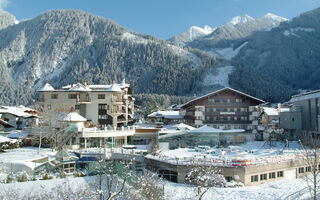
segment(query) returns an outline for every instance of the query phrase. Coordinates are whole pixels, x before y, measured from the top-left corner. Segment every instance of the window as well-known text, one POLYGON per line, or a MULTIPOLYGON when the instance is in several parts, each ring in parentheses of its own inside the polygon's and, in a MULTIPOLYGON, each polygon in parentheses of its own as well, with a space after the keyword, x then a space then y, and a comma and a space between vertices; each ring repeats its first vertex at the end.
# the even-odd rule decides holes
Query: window
POLYGON ((277 177, 283 177, 283 171, 278 171, 277 173, 277 177))
POLYGON ((78 110, 80 110, 80 105, 75 105, 75 109, 78 110))
POLYGON ((51 94, 51 99, 58 99, 58 94, 51 94))
POLYGON ((299 174, 304 173, 304 168, 302 167, 298 169, 298 172, 299 174))
POLYGON ((216 112, 216 108, 213 108, 213 112, 216 112))
POLYGON ((227 102, 230 103, 230 99, 227 99, 227 102))
POLYGON ((107 109, 107 105, 105 104, 99 104, 98 107, 99 110, 103 110, 107 109))
POLYGON ((231 117, 229 116, 227 118, 229 122, 231 119, 231 117))
POLYGON ((305 168, 306 173, 307 172, 311 172, 311 166, 309 166, 305 168))
POLYGON ((112 108, 112 113, 118 113, 119 111, 119 106, 117 105, 113 105, 112 108))
POLYGON ((269 179, 273 179, 277 177, 275 177, 275 172, 271 172, 270 174, 269 172, 269 179))
POLYGON ((51 104, 47 104, 47 109, 50 110, 51 110, 51 104))
POLYGON ((263 180, 267 180, 267 174, 260 174, 260 180, 262 181, 263 180))
POLYGON ((71 99, 76 99, 77 97, 77 95, 75 94, 68 94, 68 98, 71 99))
POLYGON ((251 182, 258 182, 258 175, 253 175, 255 176, 251 176, 251 182))
POLYGON ((238 119, 235 115, 234 120, 238 120, 238 119))
POLYGON ((98 99, 105 99, 105 94, 98 94, 98 99))

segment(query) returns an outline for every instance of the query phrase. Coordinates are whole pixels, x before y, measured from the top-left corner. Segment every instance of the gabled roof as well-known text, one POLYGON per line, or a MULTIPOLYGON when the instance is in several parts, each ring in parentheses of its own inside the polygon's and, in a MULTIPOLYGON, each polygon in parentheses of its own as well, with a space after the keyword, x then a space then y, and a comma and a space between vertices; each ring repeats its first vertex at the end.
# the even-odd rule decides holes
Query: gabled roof
POLYGON ((109 89, 106 91, 115 92, 122 92, 121 88, 117 85, 119 84, 113 83, 109 89))
POLYGON ((245 96, 257 101, 261 103, 262 103, 266 102, 260 99, 247 94, 237 90, 229 87, 224 87, 226 88, 223 88, 213 92, 207 94, 196 98, 187 102, 186 103, 181 105, 180 107, 184 107, 184 106, 188 105, 188 104, 198 100, 212 95, 215 94, 219 93, 226 90, 230 90, 234 92, 238 93, 245 96))
POLYGON ((225 130, 213 128, 206 125, 200 127, 199 128, 188 131, 186 132, 191 133, 238 133, 243 132, 246 130, 240 129, 235 129, 225 130))
POLYGON ((37 91, 54 91, 55 89, 48 83, 47 83, 39 90, 37 91))
POLYGON ((76 112, 72 112, 68 113, 68 114, 61 117, 59 121, 70 122, 83 122, 87 121, 87 119, 83 117, 79 114, 76 112))

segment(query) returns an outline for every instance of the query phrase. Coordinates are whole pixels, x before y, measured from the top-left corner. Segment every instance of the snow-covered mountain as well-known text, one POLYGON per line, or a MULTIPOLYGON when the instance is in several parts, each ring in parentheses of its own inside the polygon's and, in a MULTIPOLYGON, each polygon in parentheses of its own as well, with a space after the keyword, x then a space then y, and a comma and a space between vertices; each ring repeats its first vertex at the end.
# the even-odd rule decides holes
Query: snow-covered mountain
POLYGON ((1 9, 0 10, 0 29, 2 29, 8 27, 10 25, 17 24, 18 22, 14 16, 7 12, 1 9))
MULTIPOLYGON (((191 44, 193 47, 192 42, 195 41, 197 43, 203 39, 206 40, 214 37, 218 38, 218 41, 225 39, 235 39, 238 37, 245 37, 249 35, 254 31, 265 30, 270 29, 277 26, 282 22, 288 19, 269 13, 266 14, 266 15, 260 18, 254 18, 246 14, 233 17, 233 18, 220 26, 216 27, 211 27, 207 25, 203 28, 196 26, 192 26, 186 31, 178 35, 173 37, 168 40, 174 44, 184 46, 191 44), (220 36, 223 29, 230 29, 229 32, 230 37, 225 38, 220 36), (243 26, 248 26, 248 30, 245 30, 246 33, 238 33, 243 26), (234 33, 231 32, 234 31, 236 35, 241 35, 239 36, 230 36, 234 33)), ((199 48, 196 45, 195 48, 199 48)))
POLYGON ((108 19, 77 10, 56 10, 46 12, 35 18, 15 23, 0 31, 0 104, 27 104, 35 97, 37 89, 44 85, 47 79, 54 88, 76 82, 86 81, 90 83, 110 83, 114 80, 119 81, 124 78, 130 83, 136 93, 153 93, 173 95, 184 95, 195 91, 201 75, 209 68, 214 68, 216 61, 213 57, 201 51, 185 49, 152 36, 129 31, 125 28, 108 19))
POLYGON ((287 19, 270 13, 268 13, 262 17, 254 19, 248 15, 237 16, 233 18, 228 22, 222 26, 218 27, 211 33, 207 35, 192 41, 187 44, 187 46, 200 49, 206 51, 215 56, 219 57, 223 57, 227 59, 230 59, 237 55, 237 52, 241 49, 237 49, 239 45, 236 45, 229 42, 230 41, 247 37, 255 32, 260 31, 270 30, 275 27, 279 26, 281 22, 287 21, 287 19))
POLYGON ((168 40, 175 44, 184 46, 187 43, 192 41, 196 39, 207 35, 213 32, 216 28, 213 28, 207 25, 203 27, 203 28, 195 26, 191 26, 188 30, 168 40))
POLYGON ((224 24, 226 25, 233 26, 239 23, 243 23, 255 20, 254 18, 246 14, 245 15, 241 15, 234 17, 229 21, 226 23, 224 24))

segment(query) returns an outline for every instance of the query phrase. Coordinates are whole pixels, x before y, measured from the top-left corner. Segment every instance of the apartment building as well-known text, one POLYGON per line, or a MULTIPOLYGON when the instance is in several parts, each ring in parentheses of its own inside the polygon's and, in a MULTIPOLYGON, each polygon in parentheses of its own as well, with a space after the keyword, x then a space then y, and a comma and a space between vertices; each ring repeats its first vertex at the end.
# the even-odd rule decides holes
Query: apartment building
POLYGON ((259 116, 258 105, 265 102, 263 100, 256 98, 244 93, 234 89, 227 87, 197 98, 190 101, 182 105, 180 111, 180 115, 183 115, 186 121, 186 123, 192 126, 199 127, 203 125, 207 125, 214 128, 225 129, 243 129, 248 132, 257 133, 258 119, 259 116))
POLYGON ((45 112, 55 113, 61 116, 61 115, 69 112, 71 108, 75 108, 77 112, 88 120, 87 124, 103 129, 109 126, 115 128, 133 122, 134 106, 134 99, 132 96, 132 91, 129 84, 127 84, 124 79, 120 84, 115 83, 115 82, 110 85, 88 85, 85 83, 78 83, 65 86, 59 89, 54 89, 48 82, 39 91, 39 101, 44 107, 45 112))
POLYGON ((317 90, 309 92, 292 96, 291 100, 292 106, 290 107, 290 111, 280 113, 280 128, 282 128, 289 133, 290 139, 298 139, 301 135, 302 132, 311 132, 319 138, 320 132, 319 134, 320 126, 320 90, 317 90))

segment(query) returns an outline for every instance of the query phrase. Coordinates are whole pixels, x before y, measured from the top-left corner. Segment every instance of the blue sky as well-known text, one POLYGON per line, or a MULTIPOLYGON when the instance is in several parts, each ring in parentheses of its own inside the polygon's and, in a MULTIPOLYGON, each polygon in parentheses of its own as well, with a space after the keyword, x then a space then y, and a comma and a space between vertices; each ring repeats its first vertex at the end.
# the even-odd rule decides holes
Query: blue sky
POLYGON ((260 17, 269 12, 290 19, 304 12, 320 7, 320 0, 0 0, 0 7, 16 16, 17 20, 32 18, 44 12, 54 9, 78 9, 111 19, 128 29, 143 33, 151 34, 163 39, 167 39, 186 30, 193 25, 202 27, 207 24, 212 27, 220 25, 229 20, 236 15, 247 14, 253 17, 260 17))

